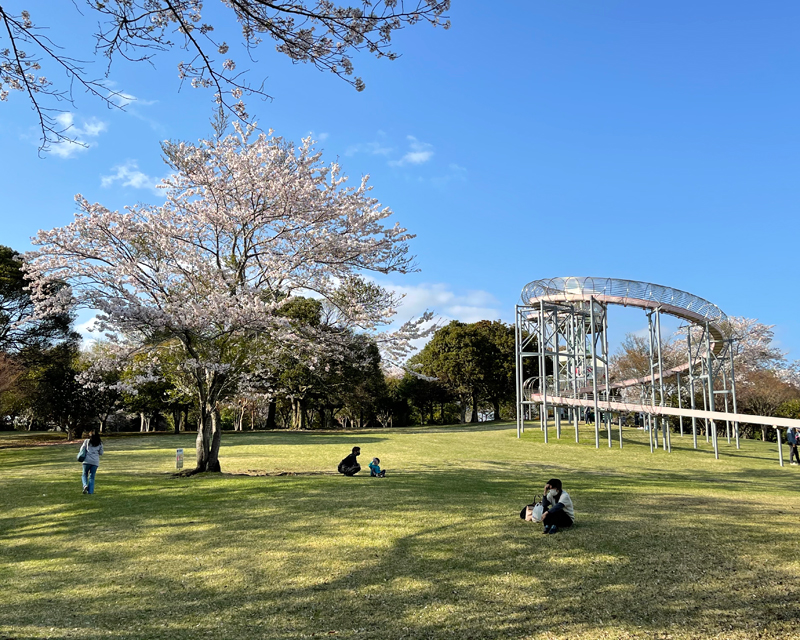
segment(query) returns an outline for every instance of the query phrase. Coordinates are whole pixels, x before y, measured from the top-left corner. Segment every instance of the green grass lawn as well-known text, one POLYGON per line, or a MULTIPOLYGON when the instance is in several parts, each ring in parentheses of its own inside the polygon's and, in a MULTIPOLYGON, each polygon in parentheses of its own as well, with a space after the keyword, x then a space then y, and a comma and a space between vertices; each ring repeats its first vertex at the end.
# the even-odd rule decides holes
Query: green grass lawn
POLYGON ((191 467, 195 434, 107 438, 94 496, 82 495, 76 444, 31 446, 18 434, 0 434, 0 638, 230 639, 335 637, 389 640, 404 638, 800 638, 800 467, 779 467, 775 443, 743 441, 740 452, 721 441, 722 458, 715 460, 708 444, 694 452, 690 437, 673 436, 673 453, 650 452, 643 433, 626 429, 625 449, 596 448, 589 429, 578 446, 570 435, 545 445, 540 430, 530 428, 519 441, 513 424, 317 433, 224 433, 221 457, 224 474, 173 478, 175 448, 184 447, 191 467), (576 503, 577 525, 551 537, 517 515, 552 476, 560 477, 576 503), (355 444, 363 447, 362 466, 377 454, 388 471, 387 479, 338 476, 335 465, 355 444))

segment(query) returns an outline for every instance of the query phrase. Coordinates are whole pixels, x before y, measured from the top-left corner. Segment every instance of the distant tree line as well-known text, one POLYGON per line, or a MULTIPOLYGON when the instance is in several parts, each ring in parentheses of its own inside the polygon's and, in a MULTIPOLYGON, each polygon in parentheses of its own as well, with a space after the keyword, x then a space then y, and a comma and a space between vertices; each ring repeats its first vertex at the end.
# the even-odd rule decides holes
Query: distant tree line
MULTIPOLYGON (((312 351, 267 340, 258 332, 244 333, 228 350, 227 360, 269 357, 269 365, 219 391, 212 418, 223 430, 373 428, 511 419, 515 410, 514 327, 500 321, 452 322, 437 329, 425 346, 401 368, 385 365, 375 336, 330 322, 330 309, 319 299, 295 296, 282 300, 278 314, 290 334, 328 346, 312 351)), ((157 357, 143 353, 123 359, 112 357, 110 346, 102 341, 82 346, 71 312, 36 314, 20 256, 8 247, 0 247, 0 425, 6 429, 58 429, 73 438, 86 430, 195 431, 204 417, 184 353, 159 336, 157 357)), ((788 363, 783 352, 774 345, 772 327, 750 319, 731 318, 731 331, 741 338, 734 344, 739 412, 800 418, 800 377, 797 364, 788 363)), ((628 335, 610 361, 611 376, 615 379, 640 378, 649 375, 649 348, 644 338, 628 335)), ((663 341, 663 360, 667 369, 684 361, 681 346, 675 338, 663 341)), ((772 430, 742 423, 744 437, 774 438, 772 430)), ((64 286, 55 281, 41 294, 55 297, 63 294, 64 286)), ((677 405, 675 379, 665 381, 667 395, 677 405)), ((535 359, 526 359, 526 366, 536 367, 535 359)), ((539 374, 533 370, 524 372, 526 378, 539 374)))
MULTIPOLYGON (((425 347, 409 361, 406 369, 384 369, 378 345, 372 337, 347 330, 348 336, 324 334, 345 329, 323 328, 324 305, 316 299, 295 297, 282 307, 282 313, 298 332, 310 327, 339 346, 329 356, 306 357, 301 351, 280 349, 276 365, 225 396, 217 408, 222 428, 238 430, 269 429, 313 429, 397 427, 510 418, 514 410, 514 327, 498 321, 452 322, 436 331, 425 347)), ((3 428, 31 430, 58 429, 73 439, 86 430, 195 431, 201 415, 195 397, 188 388, 179 361, 163 356, 155 367, 150 359, 133 357, 124 363, 112 360, 103 341, 82 346, 71 314, 63 313, 37 320, 23 273, 21 257, 8 247, 0 247, 0 414, 3 428)), ((239 347, 244 351, 261 346, 256 339, 239 347)))

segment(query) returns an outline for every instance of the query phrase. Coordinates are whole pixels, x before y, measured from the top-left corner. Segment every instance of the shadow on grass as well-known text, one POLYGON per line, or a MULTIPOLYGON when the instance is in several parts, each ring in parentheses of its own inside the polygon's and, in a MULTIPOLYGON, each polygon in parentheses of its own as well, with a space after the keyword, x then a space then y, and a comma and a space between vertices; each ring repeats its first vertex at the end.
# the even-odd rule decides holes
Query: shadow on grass
MULTIPOLYGON (((43 637, 76 629, 78 638, 180 638, 295 638, 322 635, 355 638, 489 638, 554 637, 587 638, 720 637, 789 637, 799 621, 797 570, 775 561, 782 537, 796 528, 795 516, 778 514, 757 495, 741 492, 728 496, 701 492, 721 472, 644 469, 639 473, 588 474, 553 463, 526 463, 526 474, 512 473, 498 462, 485 469, 442 469, 398 474, 386 479, 290 476, 265 478, 208 476, 187 480, 104 477, 101 495, 75 497, 19 517, 0 516, 4 583, 13 584, 14 596, 0 600, 0 629, 14 637, 43 637), (519 509, 552 472, 562 476, 577 505, 577 525, 572 529, 551 537, 518 518, 519 509)), ((73 483, 53 482, 47 491, 75 493, 73 483)), ((748 472, 727 472, 731 480, 744 480, 748 472)))

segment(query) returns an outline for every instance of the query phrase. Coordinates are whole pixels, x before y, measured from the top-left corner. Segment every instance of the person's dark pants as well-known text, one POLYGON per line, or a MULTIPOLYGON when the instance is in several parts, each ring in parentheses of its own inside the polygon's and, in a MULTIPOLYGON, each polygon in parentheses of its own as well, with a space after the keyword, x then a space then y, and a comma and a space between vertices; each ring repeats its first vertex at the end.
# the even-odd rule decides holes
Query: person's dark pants
POLYGON ((353 476, 361 470, 361 465, 356 465, 351 467, 341 467, 340 472, 347 476, 353 476))
POLYGON ((556 525, 559 529, 571 527, 573 523, 572 520, 563 508, 560 508, 550 512, 551 504, 547 497, 544 497, 542 501, 543 510, 548 513, 547 517, 543 519, 543 524, 546 526, 551 526, 556 525))
POLYGON ((794 445, 790 445, 790 452, 789 456, 790 464, 792 461, 792 457, 793 455, 795 459, 798 464, 800 464, 800 455, 798 452, 798 445, 796 444, 792 444, 794 445))
POLYGON ((82 481, 84 489, 90 494, 94 494, 95 477, 98 465, 89 464, 84 462, 83 465, 82 481))

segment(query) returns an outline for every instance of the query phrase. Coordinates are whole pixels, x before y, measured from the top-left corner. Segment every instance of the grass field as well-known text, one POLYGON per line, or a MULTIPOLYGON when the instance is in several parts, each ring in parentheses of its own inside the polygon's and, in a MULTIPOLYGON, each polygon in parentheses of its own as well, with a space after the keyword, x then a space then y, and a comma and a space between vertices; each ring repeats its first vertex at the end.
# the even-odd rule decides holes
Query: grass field
POLYGON ((625 449, 594 448, 589 429, 578 446, 566 438, 544 445, 539 429, 529 429, 519 442, 513 424, 318 433, 224 433, 221 460, 225 474, 173 478, 175 447, 185 447, 190 465, 195 434, 107 438, 94 496, 81 495, 77 446, 50 443, 32 446, 20 434, 0 434, 0 621, 0 638, 224 639, 338 637, 389 640, 404 638, 800 638, 800 467, 779 467, 775 443, 743 441, 741 452, 723 442, 721 460, 715 460, 708 445, 694 452, 690 437, 673 437, 673 453, 650 452, 642 432, 626 430, 625 449), (551 537, 519 519, 517 513, 552 476, 561 477, 576 506, 576 527, 551 537), (363 447, 362 466, 377 454, 388 471, 387 479, 338 476, 334 468, 355 444, 363 447))

